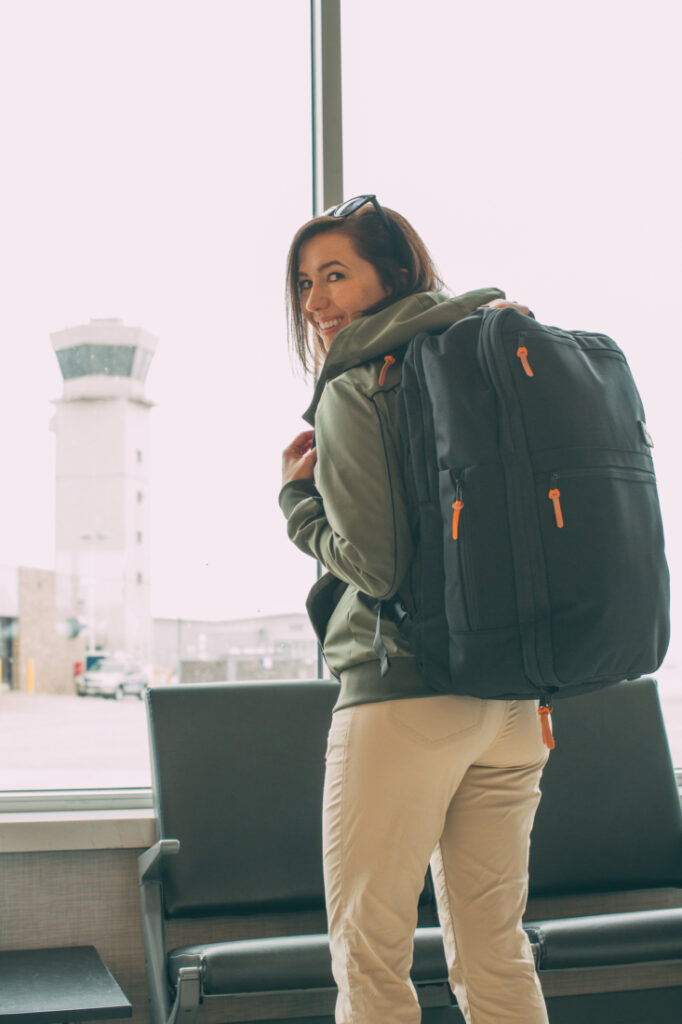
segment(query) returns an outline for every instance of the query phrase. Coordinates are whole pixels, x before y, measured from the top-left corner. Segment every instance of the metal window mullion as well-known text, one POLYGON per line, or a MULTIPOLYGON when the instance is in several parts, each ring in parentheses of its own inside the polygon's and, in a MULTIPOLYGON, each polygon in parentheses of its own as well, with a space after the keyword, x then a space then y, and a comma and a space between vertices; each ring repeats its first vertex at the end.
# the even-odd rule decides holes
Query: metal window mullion
MULTIPOLYGON (((340 0, 310 0, 311 45, 312 148, 312 200, 313 216, 318 216, 322 211, 343 201, 343 151, 340 0)), ((321 647, 318 642, 317 657, 317 677, 324 678, 324 666, 321 647)), ((320 579, 322 568, 318 561, 315 576, 320 579)))
POLYGON ((312 134, 313 216, 317 215, 325 209, 343 201, 343 159, 340 0, 311 0, 312 134))

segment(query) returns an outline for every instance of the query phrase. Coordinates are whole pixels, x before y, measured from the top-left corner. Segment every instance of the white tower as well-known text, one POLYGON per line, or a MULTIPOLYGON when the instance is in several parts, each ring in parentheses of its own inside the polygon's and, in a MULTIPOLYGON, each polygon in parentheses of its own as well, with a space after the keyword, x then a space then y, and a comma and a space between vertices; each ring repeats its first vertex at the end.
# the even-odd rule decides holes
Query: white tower
POLYGON ((151 658, 150 560, 149 551, 149 413, 153 404, 144 396, 144 382, 158 340, 141 328, 127 327, 118 319, 96 319, 86 325, 69 328, 50 335, 64 380, 62 399, 57 401, 54 428, 56 436, 56 566, 58 578, 79 577, 79 614, 87 623, 88 646, 123 654, 143 663, 151 658))

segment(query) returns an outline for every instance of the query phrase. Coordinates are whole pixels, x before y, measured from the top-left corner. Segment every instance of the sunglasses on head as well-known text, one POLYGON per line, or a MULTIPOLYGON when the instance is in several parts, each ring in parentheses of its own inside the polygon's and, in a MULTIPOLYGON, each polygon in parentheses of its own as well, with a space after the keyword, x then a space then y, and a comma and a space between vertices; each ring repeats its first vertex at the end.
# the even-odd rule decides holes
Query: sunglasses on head
POLYGON ((342 219, 351 215, 367 204, 372 204, 387 231, 400 251, 405 248, 405 243, 401 233, 397 227, 389 218, 374 194, 365 194, 351 198, 324 212, 324 216, 342 219))

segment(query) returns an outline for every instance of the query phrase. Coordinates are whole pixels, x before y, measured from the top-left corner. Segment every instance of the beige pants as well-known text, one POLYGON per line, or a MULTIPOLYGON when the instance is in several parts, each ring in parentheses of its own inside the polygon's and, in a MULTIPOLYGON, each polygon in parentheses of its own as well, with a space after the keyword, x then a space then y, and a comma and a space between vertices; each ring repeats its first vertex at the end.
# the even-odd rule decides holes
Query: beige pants
POLYGON ((333 969, 339 992, 336 1013, 337 1024, 416 1024, 422 1017, 409 976, 418 899, 431 860, 451 985, 468 1024, 547 1024, 548 1019, 529 944, 520 924, 527 897, 529 836, 539 798, 539 781, 546 758, 536 702, 486 701, 467 697, 439 696, 367 704, 335 712, 328 740, 323 819, 325 883, 333 969))

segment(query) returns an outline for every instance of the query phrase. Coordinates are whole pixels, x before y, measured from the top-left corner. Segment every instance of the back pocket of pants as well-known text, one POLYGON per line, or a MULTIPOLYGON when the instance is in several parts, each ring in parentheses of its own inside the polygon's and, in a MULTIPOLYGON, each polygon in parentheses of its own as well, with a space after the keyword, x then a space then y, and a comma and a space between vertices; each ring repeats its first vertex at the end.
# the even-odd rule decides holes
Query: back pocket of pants
POLYGON ((390 716, 394 725, 420 743, 428 745, 437 745, 444 744, 479 727, 483 717, 484 702, 479 698, 453 695, 439 696, 390 701, 390 716))

